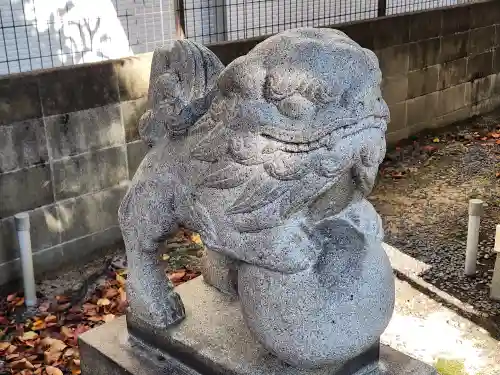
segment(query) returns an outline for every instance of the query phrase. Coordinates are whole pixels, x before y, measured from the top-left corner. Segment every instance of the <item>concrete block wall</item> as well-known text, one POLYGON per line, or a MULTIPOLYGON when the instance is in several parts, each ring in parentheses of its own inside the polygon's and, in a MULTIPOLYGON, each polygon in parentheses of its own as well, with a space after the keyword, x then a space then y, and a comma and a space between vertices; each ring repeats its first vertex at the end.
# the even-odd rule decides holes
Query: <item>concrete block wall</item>
POLYGON ((485 2, 375 20, 369 22, 349 25, 341 28, 362 45, 375 51, 379 58, 383 77, 383 95, 390 108, 392 118, 387 135, 389 143, 393 143, 425 129, 442 126, 492 110, 500 105, 500 1, 495 0, 485 2))
POLYGON ((0 285, 21 275, 13 215, 19 212, 29 211, 35 269, 38 274, 49 271, 69 262, 77 262, 103 249, 108 249, 121 241, 121 234, 117 225, 117 209, 132 177, 147 148, 139 139, 136 128, 138 119, 145 109, 151 54, 116 61, 62 68, 34 73, 10 76, 0 80, 0 285))

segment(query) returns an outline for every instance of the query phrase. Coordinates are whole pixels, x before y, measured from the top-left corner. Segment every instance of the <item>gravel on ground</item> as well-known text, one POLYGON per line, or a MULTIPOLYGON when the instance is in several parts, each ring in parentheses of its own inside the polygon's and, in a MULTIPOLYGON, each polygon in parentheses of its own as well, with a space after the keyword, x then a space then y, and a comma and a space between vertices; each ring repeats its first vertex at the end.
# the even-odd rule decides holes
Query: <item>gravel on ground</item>
POLYGON ((377 185, 369 198, 382 217, 386 233, 385 241, 408 255, 430 265, 419 276, 427 282, 470 305, 486 320, 500 328, 500 303, 489 299, 489 285, 491 281, 496 255, 493 251, 495 226, 500 223, 500 112, 474 118, 462 123, 415 136, 388 150, 386 158, 381 167, 377 185), (474 277, 464 276, 464 268, 468 221, 468 201, 473 198, 481 198, 487 205, 481 221, 477 273, 474 277))

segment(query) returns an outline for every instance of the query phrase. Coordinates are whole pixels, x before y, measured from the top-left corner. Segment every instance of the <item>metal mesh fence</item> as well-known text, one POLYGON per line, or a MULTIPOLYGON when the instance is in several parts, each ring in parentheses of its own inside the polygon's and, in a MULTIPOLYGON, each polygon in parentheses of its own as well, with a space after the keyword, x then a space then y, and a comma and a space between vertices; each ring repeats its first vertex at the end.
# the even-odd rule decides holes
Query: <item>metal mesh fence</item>
POLYGON ((152 51, 166 40, 181 35, 205 44, 269 35, 291 28, 306 26, 325 26, 395 14, 452 5, 473 0, 0 0, 0 75, 53 67, 98 61, 152 51))
POLYGON ((428 9, 453 5, 474 0, 179 0, 177 10, 182 21, 182 26, 186 37, 206 44, 227 40, 235 40, 272 34, 295 27, 312 26, 316 27, 340 24, 347 22, 428 9))
POLYGON ((175 36, 175 10, 171 0, 0 0, 0 75, 5 74, 29 71, 36 69, 91 62, 115 58, 151 51, 166 40, 175 36))

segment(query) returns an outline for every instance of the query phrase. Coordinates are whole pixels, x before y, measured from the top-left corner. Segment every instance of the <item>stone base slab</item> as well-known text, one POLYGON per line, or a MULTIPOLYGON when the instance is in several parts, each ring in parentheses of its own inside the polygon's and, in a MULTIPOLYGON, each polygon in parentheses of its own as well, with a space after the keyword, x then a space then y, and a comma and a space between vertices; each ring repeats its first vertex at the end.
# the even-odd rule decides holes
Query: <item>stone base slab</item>
POLYGON ((82 359, 82 375, 155 375, 163 374, 216 375, 220 374, 229 375, 369 375, 437 375, 436 369, 384 345, 380 346, 380 356, 378 361, 372 362, 378 353, 378 348, 374 348, 342 368, 334 371, 330 368, 314 370, 305 370, 292 367, 283 363, 269 353, 253 339, 243 320, 238 302, 235 298, 221 294, 203 282, 200 277, 176 288, 186 307, 187 319, 180 324, 166 331, 156 331, 132 315, 119 318, 80 336, 80 348, 82 359))

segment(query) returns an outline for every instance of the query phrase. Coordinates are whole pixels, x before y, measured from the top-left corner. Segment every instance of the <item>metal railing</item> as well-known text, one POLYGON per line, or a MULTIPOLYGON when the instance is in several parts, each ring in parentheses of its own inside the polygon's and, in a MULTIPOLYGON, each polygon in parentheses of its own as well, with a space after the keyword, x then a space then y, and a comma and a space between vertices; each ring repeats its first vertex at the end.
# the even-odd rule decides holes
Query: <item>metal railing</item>
POLYGON ((186 38, 190 38, 206 44, 224 41, 249 38, 272 34, 291 28, 309 26, 315 27, 336 25, 348 22, 429 9, 454 5, 465 2, 473 2, 468 0, 177 0, 176 8, 178 24, 186 38))

